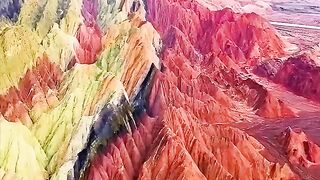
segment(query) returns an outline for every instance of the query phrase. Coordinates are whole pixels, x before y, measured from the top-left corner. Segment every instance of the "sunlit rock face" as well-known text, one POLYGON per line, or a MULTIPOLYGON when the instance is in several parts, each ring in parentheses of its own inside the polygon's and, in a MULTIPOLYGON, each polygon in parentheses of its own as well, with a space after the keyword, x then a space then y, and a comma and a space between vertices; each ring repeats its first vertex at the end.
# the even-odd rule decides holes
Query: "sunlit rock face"
POLYGON ((285 151, 286 151, 289 161, 294 164, 298 164, 303 166, 305 167, 309 167, 314 165, 318 165, 320 161, 320 147, 309 139, 303 131, 297 132, 296 132, 289 127, 287 130, 282 133, 282 135, 279 140, 283 145, 285 151))
MULTIPOLYGON (((317 63, 307 56, 296 56, 284 61, 286 45, 273 27, 263 18, 254 13, 246 14, 239 3, 232 1, 231 8, 224 8, 226 3, 219 0, 144 0, 5 0, 0 3, 0 179, 88 179, 92 180, 111 179, 244 179, 307 179, 305 174, 318 169, 320 158, 317 136, 295 131, 289 128, 285 132, 281 127, 295 126, 295 121, 310 115, 317 116, 317 105, 307 106, 314 111, 304 112, 297 103, 292 103, 291 98, 303 98, 289 92, 317 101, 317 63), (276 128, 271 125, 287 123, 276 128)), ((309 105, 308 99, 300 99, 302 103, 309 105)), ((316 177, 318 173, 310 173, 310 177, 316 177)))

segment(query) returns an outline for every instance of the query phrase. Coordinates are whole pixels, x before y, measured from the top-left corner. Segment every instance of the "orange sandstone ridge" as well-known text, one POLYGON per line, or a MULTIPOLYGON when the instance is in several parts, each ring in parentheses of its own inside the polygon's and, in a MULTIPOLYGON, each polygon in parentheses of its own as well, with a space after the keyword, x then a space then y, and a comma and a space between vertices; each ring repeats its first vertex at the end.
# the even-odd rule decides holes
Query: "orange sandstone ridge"
POLYGON ((289 127, 286 131, 284 131, 280 140, 282 143, 287 154, 289 161, 294 164, 297 164, 301 165, 305 167, 309 167, 315 165, 319 165, 320 161, 320 147, 316 144, 310 140, 309 140, 307 136, 303 131, 299 132, 296 132, 289 127))

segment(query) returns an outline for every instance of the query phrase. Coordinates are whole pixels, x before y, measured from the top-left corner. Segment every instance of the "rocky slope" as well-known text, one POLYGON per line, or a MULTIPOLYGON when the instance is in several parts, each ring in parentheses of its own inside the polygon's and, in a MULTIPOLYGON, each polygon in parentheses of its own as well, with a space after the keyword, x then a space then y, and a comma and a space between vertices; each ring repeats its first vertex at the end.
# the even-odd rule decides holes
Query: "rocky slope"
POLYGON ((313 165, 318 165, 320 161, 320 147, 316 144, 310 140, 308 138, 304 132, 296 132, 289 127, 284 133, 283 131, 283 135, 280 139, 288 156, 289 161, 294 164, 298 164, 301 165, 305 167, 309 167, 313 165))
MULTIPOLYGON (((2 81, 1 86, 1 128, 6 129, 0 137, 7 140, 1 142, 1 149, 0 170, 6 174, 10 174, 18 178, 26 177, 30 179, 33 172, 24 168, 27 163, 39 167, 39 178, 65 179, 72 169, 78 154, 85 146, 92 127, 104 106, 116 106, 135 97, 151 66, 159 67, 159 60, 155 53, 159 42, 159 36, 150 24, 144 21, 143 10, 140 6, 141 13, 134 11, 131 15, 111 19, 120 23, 113 23, 114 27, 105 27, 96 19, 111 16, 108 12, 101 11, 97 14, 99 8, 108 8, 112 6, 120 6, 124 12, 131 12, 129 7, 124 2, 120 4, 103 4, 99 7, 91 1, 80 3, 76 1, 59 1, 49 0, 43 3, 31 0, 23 3, 16 23, 8 23, 1 31, 1 57, 0 68, 2 81), (27 152, 18 150, 8 155, 7 152, 14 147, 10 144, 16 144, 17 148, 30 147, 27 152), (35 157, 31 156, 29 162, 27 154, 43 155, 40 166, 36 164, 35 157), (22 127, 28 136, 11 138, 22 127), (30 144, 33 140, 37 143, 30 144)), ((126 123, 113 120, 116 124, 113 128, 126 123)), ((112 21, 103 19, 103 24, 112 21)))
MULTIPOLYGON (((194 2, 193 6, 187 1, 163 1, 157 2, 148 1, 148 11, 150 20, 163 37, 163 50, 160 56, 163 62, 162 70, 155 73, 153 88, 150 93, 147 111, 150 117, 144 115, 138 118, 142 118, 143 124, 132 133, 121 134, 113 140, 107 142, 106 148, 93 160, 88 173, 87 179, 173 179, 246 179, 299 179, 287 164, 269 161, 262 152, 266 151, 265 147, 252 137, 237 128, 227 125, 220 125, 240 120, 233 115, 237 105, 241 103, 261 116, 269 118, 280 117, 291 117, 296 115, 282 101, 277 99, 262 86, 248 77, 240 76, 243 74, 238 62, 232 57, 239 55, 246 59, 245 53, 239 49, 238 54, 225 54, 221 49, 220 55, 201 49, 204 44, 197 38, 205 38, 197 31, 191 31, 191 29, 205 30, 190 23, 186 23, 177 19, 172 19, 170 25, 157 14, 164 10, 171 17, 170 13, 180 12, 179 16, 186 16, 182 19, 190 19, 191 15, 202 7, 194 2), (141 128, 145 128, 150 127, 148 135, 153 141, 146 138, 147 143, 141 140, 137 134, 141 134, 141 128), (147 120, 154 125, 145 126, 147 120)), ((230 13, 230 17, 236 16, 229 10, 223 10, 230 13)), ((192 20, 196 22, 201 21, 199 17, 192 20)), ((206 13, 206 9, 204 9, 198 13, 206 13)), ((217 13, 208 11, 208 15, 217 13)))
POLYGON ((283 62, 282 61, 278 61, 277 65, 274 65, 274 61, 267 61, 257 66, 254 71, 257 75, 263 76, 272 80, 277 83, 281 84, 296 94, 319 102, 319 92, 318 88, 319 74, 319 67, 316 61, 307 54, 304 54, 289 58, 283 62))
MULTIPOLYGON (((154 0, 67 0, 28 0, 24 1, 6 0, 0 3, 0 60, 0 139, 0 179, 157 179, 312 179, 318 176, 311 170, 319 168, 319 146, 307 133, 299 133, 285 127, 279 126, 283 136, 265 129, 279 122, 291 123, 313 115, 317 116, 317 104, 309 108, 311 113, 290 100, 299 95, 317 101, 317 63, 306 56, 292 57, 285 61, 281 60, 286 54, 286 45, 268 21, 254 13, 235 13, 231 8, 221 9, 224 5, 222 1, 154 0), (289 88, 284 93, 294 92, 298 95, 283 96, 272 86, 289 88), (262 80, 251 73, 251 69, 258 75, 267 78, 262 80), (260 132, 254 134, 253 129, 260 132)), ((303 103, 309 104, 308 99, 303 99, 303 103)))

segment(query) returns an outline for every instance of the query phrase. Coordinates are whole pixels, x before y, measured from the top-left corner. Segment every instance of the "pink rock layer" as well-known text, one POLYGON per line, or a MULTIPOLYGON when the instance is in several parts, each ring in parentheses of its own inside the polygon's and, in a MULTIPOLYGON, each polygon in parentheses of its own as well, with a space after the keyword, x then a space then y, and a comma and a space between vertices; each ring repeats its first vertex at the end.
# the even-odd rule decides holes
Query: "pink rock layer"
MULTIPOLYGON (((188 88, 192 88, 196 92, 201 91, 201 83, 197 83, 192 82, 196 79, 200 76, 204 77, 206 76, 211 83, 211 90, 215 86, 219 91, 219 95, 215 96, 216 100, 223 98, 225 102, 229 102, 229 107, 236 104, 232 104, 230 99, 234 99, 242 101, 250 107, 252 107, 257 114, 267 118, 286 117, 292 117, 296 116, 294 112, 281 101, 277 99, 261 85, 247 77, 242 77, 243 72, 238 65, 243 63, 247 65, 254 64, 253 58, 249 55, 253 46, 259 50, 259 57, 269 57, 278 56, 283 54, 283 44, 271 27, 265 20, 254 14, 248 14, 242 15, 234 13, 229 9, 225 9, 221 11, 210 11, 195 2, 162 0, 156 3, 151 0, 148 3, 149 18, 156 28, 162 35, 164 40, 165 48, 162 59, 164 64, 174 72, 177 77, 187 75, 190 78, 185 82, 192 81, 188 84, 188 88), (169 18, 174 16, 170 16, 170 13, 178 14, 180 18, 172 18, 168 24, 162 16, 156 15, 164 13, 165 10, 169 18), (241 23, 244 28, 230 28, 221 24, 233 24, 241 23), (230 43, 234 45, 231 49, 237 49, 237 51, 230 51, 230 46, 226 50, 224 42, 230 43), (248 31, 248 27, 252 29, 252 34, 247 37, 241 31, 248 31), (218 37, 219 32, 228 32, 228 34, 222 34, 218 37), (266 31, 268 35, 266 38, 262 36, 266 31), (259 43, 260 38, 263 38, 263 44, 259 43), (173 67, 178 65, 181 71, 177 72, 178 67, 173 67), (190 18, 193 22, 187 22, 190 18), (251 39, 253 35, 256 39, 251 39), (217 30, 212 32, 213 28, 217 30), (237 29, 236 32, 231 30, 237 29)), ((193 97, 195 94, 188 96, 193 97)))
POLYGON ((255 14, 238 15, 227 9, 218 12, 210 11, 193 1, 162 0, 158 1, 147 0, 149 19, 160 33, 164 42, 164 48, 161 54, 163 65, 162 70, 156 72, 148 103, 147 113, 141 117, 141 122, 132 133, 126 133, 112 139, 104 150, 94 158, 88 170, 87 179, 228 179, 299 179, 287 164, 269 161, 264 155, 266 150, 263 145, 243 131, 231 125, 232 122, 241 121, 234 114, 233 109, 248 108, 243 111, 250 111, 267 118, 290 117, 295 116, 292 110, 283 102, 276 98, 264 87, 245 75, 239 65, 249 65, 254 64, 259 60, 255 57, 276 57, 283 54, 283 46, 282 42, 266 22, 255 14))
POLYGON ((290 91, 294 92, 296 94, 318 102, 320 102, 320 67, 316 63, 310 56, 306 54, 302 54, 294 57, 291 57, 284 61, 278 60, 269 60, 260 64, 254 69, 254 73, 260 76, 265 77, 273 81, 286 87, 290 91))
POLYGON ((284 63, 282 67, 278 72, 275 78, 275 82, 282 84, 290 90, 291 90, 297 94, 311 99, 320 102, 320 69, 310 57, 306 55, 301 55, 299 56, 290 58, 286 61, 284 63))
POLYGON ((248 14, 236 14, 230 9, 225 9, 218 11, 212 11, 194 1, 180 0, 159 0, 161 1, 148 0, 149 19, 163 37, 168 33, 172 26, 179 28, 186 36, 195 47, 198 50, 202 53, 213 53, 217 55, 223 53, 227 55, 237 63, 248 65, 254 64, 262 58, 278 57, 284 54, 284 44, 275 32, 273 27, 264 19, 254 13, 248 14))
POLYGON ((102 36, 102 33, 99 28, 95 23, 85 23, 80 26, 77 33, 77 38, 79 42, 79 47, 75 47, 77 60, 77 63, 84 64, 90 64, 94 63, 98 59, 96 59, 100 52, 102 48, 101 40, 102 36))
POLYGON ((59 66, 54 64, 48 59, 47 55, 44 54, 41 58, 39 57, 35 66, 31 69, 27 70, 26 74, 20 81, 17 87, 11 87, 6 94, 0 95, 0 112, 7 120, 12 121, 21 121, 23 124, 28 125, 32 124, 32 121, 28 113, 29 110, 36 106, 42 106, 42 108, 48 107, 54 104, 57 100, 57 93, 56 91, 61 82, 63 73, 59 66))
POLYGON ((187 102, 189 97, 179 90, 174 82, 163 73, 158 72, 151 92, 149 104, 149 114, 155 118, 151 118, 145 114, 142 118, 142 121, 138 127, 132 134, 128 133, 120 136, 111 141, 105 150, 94 159, 89 169, 87 179, 247 179, 278 179, 282 178, 289 179, 297 179, 296 175, 285 165, 268 161, 261 153, 264 149, 263 145, 241 130, 225 125, 214 124, 221 121, 217 116, 207 116, 204 118, 198 118, 197 112, 201 109, 206 108, 197 105, 190 107, 187 102), (176 87, 176 91, 171 90, 176 87))
POLYGON ((320 165, 320 147, 316 144, 310 140, 308 139, 307 135, 303 132, 296 132, 290 128, 289 128, 284 132, 283 131, 282 136, 280 140, 283 145, 286 152, 288 158, 291 163, 301 165, 305 167, 309 167, 313 165, 320 165))

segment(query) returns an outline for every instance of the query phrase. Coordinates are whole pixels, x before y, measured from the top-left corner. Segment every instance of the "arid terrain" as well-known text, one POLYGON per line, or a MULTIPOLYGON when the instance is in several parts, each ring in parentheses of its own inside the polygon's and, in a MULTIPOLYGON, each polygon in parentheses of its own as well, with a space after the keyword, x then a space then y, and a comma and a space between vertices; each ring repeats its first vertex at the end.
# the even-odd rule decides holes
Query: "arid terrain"
POLYGON ((247 180, 316 180, 320 179, 320 2, 313 0, 298 1, 270 0, 78 0, 2 0, 0 7, 0 179, 48 179, 131 180, 135 179, 156 180, 196 179, 247 180))

